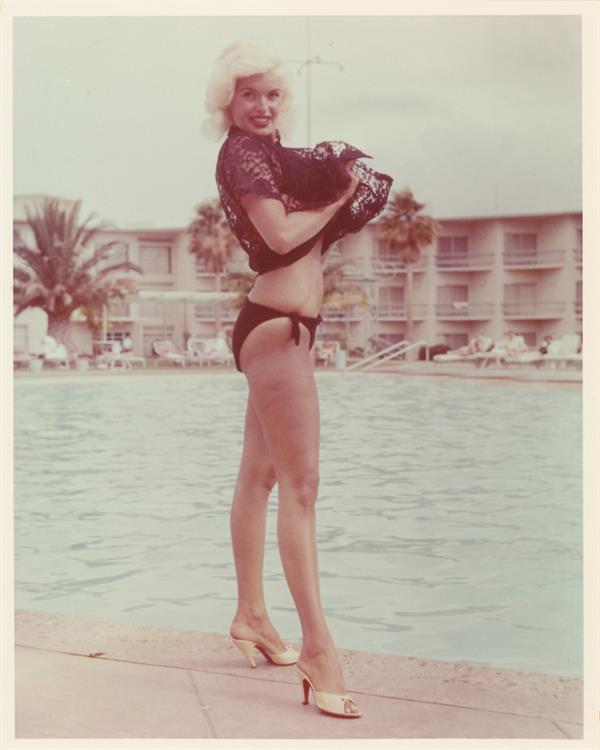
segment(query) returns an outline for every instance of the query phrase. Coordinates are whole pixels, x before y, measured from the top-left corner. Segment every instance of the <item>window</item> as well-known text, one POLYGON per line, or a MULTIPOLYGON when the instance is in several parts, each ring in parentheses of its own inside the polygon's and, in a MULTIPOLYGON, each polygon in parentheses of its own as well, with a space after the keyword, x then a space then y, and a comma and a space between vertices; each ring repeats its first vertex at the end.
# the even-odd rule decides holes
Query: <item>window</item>
POLYGON ((404 288, 399 286, 391 287, 379 287, 379 304, 382 306, 395 306, 393 305, 401 306, 404 301, 404 288))
POLYGON ((214 318, 214 303, 210 302, 202 302, 194 305, 194 315, 196 319, 204 319, 208 318, 210 319, 214 318))
POLYGON ((536 284, 504 284, 504 302, 512 304, 535 304, 536 300, 536 284))
POLYGON ((442 236, 438 238, 438 254, 445 256, 451 255, 454 256, 466 256, 468 249, 468 237, 464 236, 442 236))
POLYGON ((161 306, 159 302, 155 300, 148 300, 146 301, 142 301, 138 303, 138 311, 139 317, 148 319, 149 318, 160 318, 162 313, 161 312, 161 306))
MULTIPOLYGON (((125 242, 119 241, 106 250, 98 264, 98 268, 104 268, 111 265, 127 262, 129 261, 129 245, 125 242)), ((94 244, 96 251, 107 243, 102 242, 98 242, 94 244)))
POLYGON ((160 243, 144 243, 140 245, 140 264, 145 274, 160 275, 172 274, 171 249, 170 244, 160 243))
POLYGON ((387 258, 394 255, 393 251, 391 247, 391 243, 387 240, 381 239, 376 239, 376 253, 378 257, 382 257, 387 258))
POLYGON ((467 285, 446 285, 437 287, 437 302, 439 303, 452 305, 455 302, 468 302, 469 288, 467 285))
POLYGON ((582 280, 577 280, 576 283, 576 301, 580 303, 582 302, 582 280))
POLYGON ((582 229, 577 229, 577 245, 578 249, 581 249, 583 245, 582 233, 582 229))
POLYGON ((533 233, 507 233, 504 235, 505 243, 505 250, 509 253, 514 253, 519 254, 519 251, 535 251, 537 248, 537 235, 533 233))
POLYGON ((537 235, 530 233, 506 233, 504 236, 505 245, 504 254, 504 261, 508 264, 522 264, 535 263, 537 260, 537 235))
POLYGON ((114 317, 129 317, 129 303, 125 300, 114 300, 109 303, 109 314, 114 317))
POLYGON ((205 257, 195 256, 195 271, 197 274, 202 273, 207 273, 207 266, 205 257))

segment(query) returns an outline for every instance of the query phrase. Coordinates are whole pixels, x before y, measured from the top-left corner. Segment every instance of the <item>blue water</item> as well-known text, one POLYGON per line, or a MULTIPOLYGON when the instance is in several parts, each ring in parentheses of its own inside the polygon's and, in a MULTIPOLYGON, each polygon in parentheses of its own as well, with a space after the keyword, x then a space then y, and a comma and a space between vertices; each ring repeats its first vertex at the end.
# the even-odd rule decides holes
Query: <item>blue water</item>
MULTIPOLYGON (((496 666, 574 676, 582 676, 582 557, 581 390, 575 386, 333 372, 316 374, 321 404, 321 484, 317 512, 322 601, 337 646, 446 660, 469 660, 496 666)), ((189 373, 90 375, 61 379, 21 378, 15 384, 15 489, 16 595, 17 607, 226 634, 235 609, 236 587, 229 533, 229 507, 240 457, 247 386, 239 373, 189 373)), ((270 502, 265 560, 265 592, 272 619, 285 639, 300 640, 298 619, 282 571, 276 537, 277 489, 270 502)))

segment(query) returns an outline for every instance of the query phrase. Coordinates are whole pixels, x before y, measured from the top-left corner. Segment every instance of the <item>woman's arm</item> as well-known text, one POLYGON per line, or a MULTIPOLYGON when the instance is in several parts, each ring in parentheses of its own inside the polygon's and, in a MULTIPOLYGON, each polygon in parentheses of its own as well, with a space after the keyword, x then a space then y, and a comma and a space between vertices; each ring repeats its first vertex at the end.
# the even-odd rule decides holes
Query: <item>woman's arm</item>
POLYGON ((242 198, 242 204, 253 224, 271 250, 279 254, 284 255, 315 235, 323 228, 355 192, 359 179, 352 171, 353 162, 348 164, 351 181, 346 191, 337 201, 320 209, 304 211, 295 211, 287 214, 283 205, 279 200, 262 196, 249 194, 242 198))

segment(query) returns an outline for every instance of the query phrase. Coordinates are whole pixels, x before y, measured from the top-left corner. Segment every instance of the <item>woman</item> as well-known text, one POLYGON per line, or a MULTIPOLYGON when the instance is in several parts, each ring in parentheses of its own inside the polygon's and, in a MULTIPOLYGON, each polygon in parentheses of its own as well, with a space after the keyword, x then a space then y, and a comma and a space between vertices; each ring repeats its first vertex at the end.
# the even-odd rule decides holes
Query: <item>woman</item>
POLYGON ((230 629, 231 638, 254 668, 254 647, 275 665, 296 665, 306 704, 311 687, 318 707, 326 713, 351 719, 361 715, 357 705, 346 692, 340 662, 322 610, 317 563, 315 512, 319 474, 319 407, 311 354, 323 295, 322 255, 329 246, 349 231, 357 231, 385 207, 392 180, 355 160, 365 154, 342 142, 323 143, 312 149, 294 149, 282 147, 280 134, 289 128, 291 93, 280 61, 248 43, 235 43, 219 57, 208 90, 206 131, 227 136, 218 156, 216 178, 223 207, 231 227, 258 275, 237 319, 233 334, 233 348, 237 369, 245 374, 249 388, 243 452, 231 510, 231 530, 238 585, 238 607, 230 629), (301 621, 302 645, 300 653, 286 646, 268 617, 264 599, 262 575, 268 495, 277 481, 279 500, 277 535, 284 572, 301 621))

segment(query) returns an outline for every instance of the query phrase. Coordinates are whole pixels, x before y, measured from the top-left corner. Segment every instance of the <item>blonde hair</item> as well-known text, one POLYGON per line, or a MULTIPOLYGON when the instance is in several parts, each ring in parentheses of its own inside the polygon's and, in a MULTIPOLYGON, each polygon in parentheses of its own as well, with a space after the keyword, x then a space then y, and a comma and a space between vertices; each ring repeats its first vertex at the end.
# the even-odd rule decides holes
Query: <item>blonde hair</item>
POLYGON ((235 92, 237 79, 257 74, 276 73, 282 77, 282 105, 277 120, 277 126, 283 139, 288 137, 293 127, 292 98, 288 73, 282 59, 266 52, 251 40, 240 40, 227 47, 216 60, 208 85, 204 106, 209 115, 202 124, 202 132, 208 139, 217 140, 224 135, 232 124, 228 109, 235 92))

